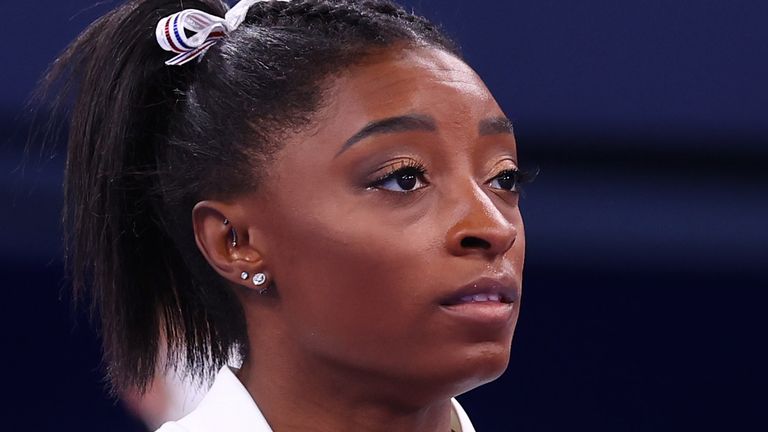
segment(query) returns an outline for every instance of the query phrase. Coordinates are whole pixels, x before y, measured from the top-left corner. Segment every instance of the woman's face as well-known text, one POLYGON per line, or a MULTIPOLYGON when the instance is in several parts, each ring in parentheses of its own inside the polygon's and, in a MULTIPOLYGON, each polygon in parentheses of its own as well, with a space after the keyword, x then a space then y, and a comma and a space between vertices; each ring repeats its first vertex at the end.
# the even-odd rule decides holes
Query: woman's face
POLYGON ((303 365, 361 372, 394 383, 409 383, 419 388, 457 394, 500 376, 508 363, 511 341, 519 311, 525 240, 513 172, 518 166, 515 139, 502 110, 478 76, 466 64, 451 55, 433 48, 385 51, 335 78, 328 93, 327 103, 316 116, 314 129, 289 137, 268 168, 270 174, 260 190, 245 200, 245 212, 257 228, 258 245, 265 267, 276 285, 274 298, 260 300, 280 322, 282 341, 302 357, 303 365))

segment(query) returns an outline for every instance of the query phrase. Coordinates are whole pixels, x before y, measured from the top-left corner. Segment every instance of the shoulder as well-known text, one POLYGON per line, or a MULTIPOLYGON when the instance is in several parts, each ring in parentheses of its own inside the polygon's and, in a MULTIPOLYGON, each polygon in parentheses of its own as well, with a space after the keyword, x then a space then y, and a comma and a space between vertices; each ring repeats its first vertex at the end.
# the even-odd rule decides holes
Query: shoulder
POLYGON ((273 432, 266 420, 250 395, 231 369, 225 365, 216 377, 213 384, 203 399, 195 409, 178 421, 165 423, 157 432, 214 432, 218 431, 237 432, 273 432))

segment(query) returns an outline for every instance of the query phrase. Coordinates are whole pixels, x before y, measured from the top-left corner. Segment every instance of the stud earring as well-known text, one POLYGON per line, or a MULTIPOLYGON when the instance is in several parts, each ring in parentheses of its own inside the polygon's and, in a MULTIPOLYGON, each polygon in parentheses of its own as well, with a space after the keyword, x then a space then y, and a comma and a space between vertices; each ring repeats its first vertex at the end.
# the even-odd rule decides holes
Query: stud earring
POLYGON ((248 272, 244 272, 246 271, 242 272, 240 276, 241 280, 246 280, 250 277, 249 276, 248 272))
POLYGON ((267 291, 269 287, 265 286, 266 280, 267 282, 267 277, 265 273, 259 272, 261 273, 256 273, 253 277, 252 282, 253 282, 255 286, 260 287, 264 287, 263 288, 259 290, 259 294, 265 294, 267 291))
POLYGON ((266 275, 263 273, 258 273, 254 275, 253 280, 254 285, 258 286, 262 286, 266 281, 266 275))

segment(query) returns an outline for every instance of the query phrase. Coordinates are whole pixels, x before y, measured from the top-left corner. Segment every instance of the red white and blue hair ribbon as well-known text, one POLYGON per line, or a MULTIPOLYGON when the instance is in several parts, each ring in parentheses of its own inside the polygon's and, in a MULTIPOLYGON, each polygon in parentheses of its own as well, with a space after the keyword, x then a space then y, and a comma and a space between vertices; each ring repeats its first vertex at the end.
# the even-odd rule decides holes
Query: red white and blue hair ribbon
POLYGON ((196 9, 187 9, 163 18, 158 23, 156 30, 156 36, 158 43, 164 50, 176 53, 175 57, 165 62, 166 65, 180 66, 198 57, 203 54, 220 39, 239 27, 245 19, 249 9, 253 4, 270 0, 242 0, 226 13, 224 18, 218 17, 196 9), (187 31, 195 32, 192 36, 187 36, 187 31))

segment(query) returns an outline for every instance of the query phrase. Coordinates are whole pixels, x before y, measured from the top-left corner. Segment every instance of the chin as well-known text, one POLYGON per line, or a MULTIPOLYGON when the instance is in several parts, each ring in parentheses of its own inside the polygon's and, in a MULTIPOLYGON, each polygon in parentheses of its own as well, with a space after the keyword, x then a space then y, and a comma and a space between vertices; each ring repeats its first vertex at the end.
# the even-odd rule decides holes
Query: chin
POLYGON ((497 379, 505 372, 509 364, 510 356, 510 345, 496 342, 486 342, 451 350, 441 357, 443 361, 432 363, 431 368, 432 376, 427 380, 433 384, 422 387, 435 389, 443 397, 453 397, 467 392, 497 379))
POLYGON ((479 386, 493 381, 500 377, 506 370, 509 364, 510 356, 510 344, 506 344, 487 342, 489 343, 479 344, 471 347, 467 347, 460 355, 462 357, 461 361, 460 374, 463 376, 461 390, 458 394, 471 390, 479 386))

